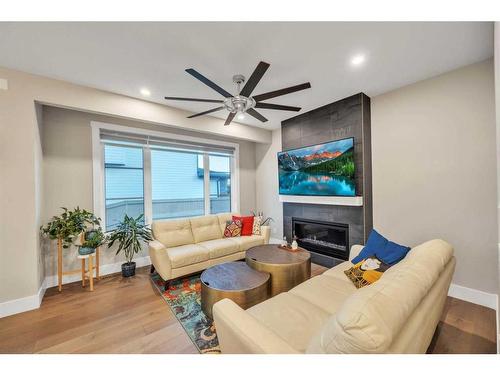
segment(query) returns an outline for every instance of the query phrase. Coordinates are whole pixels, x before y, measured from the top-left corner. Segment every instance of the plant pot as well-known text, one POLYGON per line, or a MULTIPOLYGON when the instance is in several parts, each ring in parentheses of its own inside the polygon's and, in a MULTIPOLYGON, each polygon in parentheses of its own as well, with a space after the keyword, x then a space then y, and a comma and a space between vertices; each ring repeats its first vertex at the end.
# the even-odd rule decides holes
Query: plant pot
POLYGON ((85 247, 79 247, 78 250, 79 255, 86 255, 93 254, 96 250, 95 248, 85 247))
POLYGON ((127 263, 129 262, 125 263, 123 263, 121 267, 122 269, 122 276, 125 277, 130 277, 135 275, 136 263, 134 262, 127 263))
POLYGON ((90 240, 94 238, 97 234, 97 230, 90 230, 85 233, 85 240, 90 240))

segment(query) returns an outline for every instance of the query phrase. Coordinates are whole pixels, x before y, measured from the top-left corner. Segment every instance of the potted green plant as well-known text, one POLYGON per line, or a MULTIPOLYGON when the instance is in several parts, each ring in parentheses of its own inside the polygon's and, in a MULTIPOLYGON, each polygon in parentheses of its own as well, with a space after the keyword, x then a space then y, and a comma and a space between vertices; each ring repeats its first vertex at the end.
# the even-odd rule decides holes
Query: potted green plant
POLYGON ((88 255, 94 253, 98 247, 106 243, 107 239, 106 235, 105 235, 100 227, 97 227, 92 229, 85 232, 84 235, 84 240, 79 247, 78 251, 80 255, 88 255))
POLYGON ((110 232, 108 244, 108 248, 111 248, 117 241, 118 245, 117 254, 123 251, 125 255, 127 262, 122 264, 122 277, 130 277, 135 275, 136 263, 132 261, 135 254, 139 253, 142 249, 141 244, 152 240, 151 228, 144 224, 143 215, 139 215, 136 219, 125 214, 123 221, 121 221, 115 229, 110 232))
POLYGON ((69 248, 82 232, 86 229, 88 225, 99 225, 101 220, 94 215, 94 214, 84 209, 76 208, 72 210, 62 207, 63 213, 58 216, 54 216, 51 221, 44 226, 40 227, 41 234, 48 237, 53 240, 58 240, 58 246, 64 248, 69 248))

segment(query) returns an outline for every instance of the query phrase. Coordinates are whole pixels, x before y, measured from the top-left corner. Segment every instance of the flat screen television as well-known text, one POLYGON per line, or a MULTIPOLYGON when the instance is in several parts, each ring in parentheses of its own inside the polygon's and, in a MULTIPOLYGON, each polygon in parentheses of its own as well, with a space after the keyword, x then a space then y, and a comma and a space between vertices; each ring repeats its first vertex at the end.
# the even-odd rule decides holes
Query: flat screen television
POLYGON ((354 138, 347 138, 326 143, 280 152, 278 154, 279 184, 279 195, 326 196, 355 196, 354 138))

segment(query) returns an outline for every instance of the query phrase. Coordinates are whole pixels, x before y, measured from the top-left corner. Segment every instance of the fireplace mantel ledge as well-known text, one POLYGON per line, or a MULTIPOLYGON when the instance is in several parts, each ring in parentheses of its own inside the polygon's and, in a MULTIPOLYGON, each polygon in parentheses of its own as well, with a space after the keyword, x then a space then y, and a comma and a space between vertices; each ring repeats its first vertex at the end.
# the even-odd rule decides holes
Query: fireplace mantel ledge
POLYGON ((348 206, 363 206, 363 197, 361 196, 348 197, 338 196, 307 196, 285 195, 279 195, 279 201, 282 202, 296 203, 317 204, 331 205, 348 206))

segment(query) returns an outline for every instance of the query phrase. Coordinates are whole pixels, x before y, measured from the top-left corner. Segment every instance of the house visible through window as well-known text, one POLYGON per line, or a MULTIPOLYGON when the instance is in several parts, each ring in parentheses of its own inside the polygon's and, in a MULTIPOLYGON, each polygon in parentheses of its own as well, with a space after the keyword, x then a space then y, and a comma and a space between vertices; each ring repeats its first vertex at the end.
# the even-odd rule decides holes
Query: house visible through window
POLYGON ((212 214, 232 211, 231 210, 231 187, 230 162, 230 158, 226 156, 221 156, 209 155, 210 177, 210 210, 212 214))
POLYGON ((169 151, 152 149, 151 154, 152 200, 152 208, 153 220, 180 217, 198 216, 204 214, 204 188, 203 155, 201 155, 202 162, 201 167, 201 175, 200 172, 199 155, 195 153, 169 151))
POLYGON ((105 194, 106 228, 108 230, 113 229, 125 214, 136 217, 144 213, 144 181, 143 158, 143 148, 112 145, 105 145, 104 151, 105 179, 105 194))
POLYGON ((153 220, 196 216, 228 212, 233 208, 231 186, 234 155, 234 149, 196 144, 182 144, 177 147, 172 141, 161 141, 155 138, 154 142, 148 137, 137 136, 126 139, 124 135, 101 133, 101 139, 103 143, 104 171, 103 181, 104 189, 104 208, 102 212, 107 230, 113 229, 125 214, 135 217, 144 213, 144 219, 148 224, 153 220))

